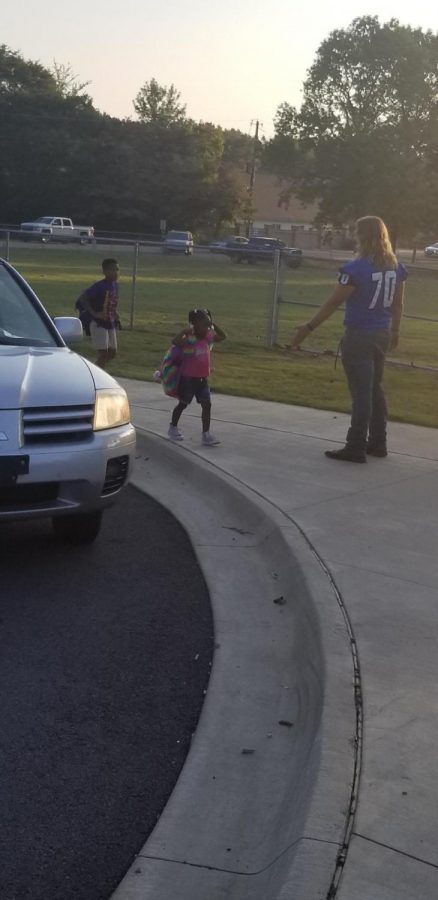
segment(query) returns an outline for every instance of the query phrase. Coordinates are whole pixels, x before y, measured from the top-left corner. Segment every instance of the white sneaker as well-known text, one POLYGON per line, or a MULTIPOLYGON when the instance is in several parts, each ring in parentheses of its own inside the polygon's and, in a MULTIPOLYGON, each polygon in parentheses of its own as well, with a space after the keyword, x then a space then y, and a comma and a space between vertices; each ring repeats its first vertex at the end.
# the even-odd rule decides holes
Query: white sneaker
POLYGON ((214 446, 219 444, 222 442, 218 438, 209 431, 207 432, 203 432, 202 437, 202 443, 207 446, 214 446))
POLYGON ((168 436, 171 440, 176 441, 183 441, 184 439, 182 434, 179 430, 177 426, 170 425, 168 431, 168 436))

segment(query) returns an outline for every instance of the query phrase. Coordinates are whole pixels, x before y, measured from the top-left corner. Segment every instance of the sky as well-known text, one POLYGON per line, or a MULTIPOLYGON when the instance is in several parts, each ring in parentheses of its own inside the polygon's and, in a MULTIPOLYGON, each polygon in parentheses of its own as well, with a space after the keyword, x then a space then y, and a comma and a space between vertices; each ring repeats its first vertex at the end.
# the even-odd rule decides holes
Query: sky
POLYGON ((44 0, 23 0, 19 3, 8 3, 2 3, 0 42, 49 67, 56 61, 70 65, 81 81, 91 81, 88 91, 99 109, 120 118, 135 117, 132 101, 142 84, 153 77, 161 84, 176 84, 190 117, 249 132, 257 118, 262 124, 262 135, 271 136, 275 111, 282 100, 300 106, 303 80, 321 42, 334 28, 345 28, 357 15, 378 15, 383 22, 395 16, 402 23, 438 31, 438 6, 430 0, 419 0, 414 4, 405 0, 340 0, 335 4, 320 0, 274 0, 163 0, 44 0))

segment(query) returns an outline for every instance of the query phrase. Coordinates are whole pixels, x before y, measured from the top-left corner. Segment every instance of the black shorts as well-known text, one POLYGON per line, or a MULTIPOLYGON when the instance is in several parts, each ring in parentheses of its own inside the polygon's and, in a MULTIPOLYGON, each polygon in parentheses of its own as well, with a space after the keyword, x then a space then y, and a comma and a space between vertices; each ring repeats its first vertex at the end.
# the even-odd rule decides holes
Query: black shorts
POLYGON ((182 376, 179 381, 178 392, 179 400, 188 406, 195 396, 198 403, 201 403, 205 401, 210 401, 210 391, 207 378, 203 378, 182 376))

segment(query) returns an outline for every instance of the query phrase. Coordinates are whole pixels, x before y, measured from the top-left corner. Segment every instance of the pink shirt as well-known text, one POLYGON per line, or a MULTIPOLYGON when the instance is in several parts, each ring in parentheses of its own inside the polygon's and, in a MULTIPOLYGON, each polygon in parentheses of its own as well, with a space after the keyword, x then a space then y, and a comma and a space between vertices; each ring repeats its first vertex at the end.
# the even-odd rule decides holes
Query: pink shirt
POLYGON ((186 377, 207 378, 211 371, 210 360, 211 346, 215 341, 216 337, 213 331, 209 331, 204 339, 197 338, 194 334, 188 335, 183 341, 181 345, 183 350, 183 360, 181 368, 181 376, 186 377))

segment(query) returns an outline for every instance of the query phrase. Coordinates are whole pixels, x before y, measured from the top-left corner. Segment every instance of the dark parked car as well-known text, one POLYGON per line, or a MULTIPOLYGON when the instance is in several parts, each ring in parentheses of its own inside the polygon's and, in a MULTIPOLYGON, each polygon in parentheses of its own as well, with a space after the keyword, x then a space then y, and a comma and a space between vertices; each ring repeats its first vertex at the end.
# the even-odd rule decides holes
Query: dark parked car
POLYGON ((209 245, 210 252, 214 253, 227 254, 227 250, 228 246, 240 245, 238 246, 246 245, 248 242, 248 238, 241 236, 232 236, 224 239, 212 241, 209 245))
POLYGON ((274 262, 276 250, 281 250, 281 259, 291 268, 296 268, 302 263, 302 252, 300 249, 287 247, 283 241, 273 238, 251 237, 245 245, 237 244, 233 241, 228 243, 226 253, 234 262, 239 263, 245 261, 250 264, 254 264, 260 261, 274 262))

